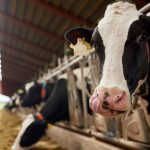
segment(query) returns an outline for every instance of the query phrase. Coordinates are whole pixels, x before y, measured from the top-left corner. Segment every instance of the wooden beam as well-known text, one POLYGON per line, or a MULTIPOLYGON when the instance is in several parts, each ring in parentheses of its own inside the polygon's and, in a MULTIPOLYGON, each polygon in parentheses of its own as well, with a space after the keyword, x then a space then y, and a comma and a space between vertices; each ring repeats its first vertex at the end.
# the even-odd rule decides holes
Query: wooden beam
POLYGON ((21 75, 22 74, 17 73, 13 74, 10 74, 10 71, 6 71, 2 73, 2 79, 5 78, 9 78, 14 80, 18 80, 21 81, 26 82, 30 81, 31 77, 27 77, 26 75, 26 77, 21 75))
POLYGON ((5 50, 2 50, 1 53, 1 55, 3 55, 10 58, 14 59, 18 61, 22 61, 27 64, 34 66, 32 67, 37 67, 42 69, 42 68, 44 65, 39 62, 38 65, 33 59, 29 59, 29 57, 25 57, 21 58, 20 57, 18 58, 19 57, 11 53, 9 53, 5 50), (26 60, 26 58, 27 58, 27 59, 26 60))
POLYGON ((20 20, 20 19, 14 16, 10 15, 5 12, 4 13, 1 9, 0 12, 0 19, 2 18, 9 22, 23 26, 23 27, 28 28, 34 32, 38 33, 45 37, 49 38, 51 40, 55 39, 58 43, 59 42, 64 43, 65 39, 64 41, 64 37, 60 36, 57 35, 57 34, 50 32, 46 30, 43 30, 43 29, 32 24, 24 20, 20 20))
POLYGON ((10 50, 15 52, 16 53, 23 54, 21 55, 27 56, 31 59, 37 60, 41 62, 39 63, 47 62, 48 60, 43 59, 45 58, 39 58, 41 57, 34 55, 36 54, 31 54, 31 53, 26 51, 26 52, 21 50, 17 48, 15 48, 11 46, 8 45, 8 44, 1 42, 0 43, 0 47, 3 48, 10 49, 10 50))
POLYGON ((26 78, 20 75, 15 76, 17 75, 13 76, 15 75, 10 75, 10 73, 6 71, 2 74, 2 79, 5 78, 13 79, 14 80, 19 81, 26 82, 30 80, 30 78, 26 78))
POLYGON ((15 65, 16 66, 21 67, 27 70, 29 70, 35 73, 38 72, 38 69, 35 68, 30 65, 20 62, 16 61, 18 60, 11 59, 8 57, 4 57, 3 56, 2 61, 6 63, 15 65))
POLYGON ((43 53, 43 50, 46 55, 51 55, 49 56, 54 55, 60 55, 61 53, 57 51, 59 50, 53 50, 47 49, 47 48, 42 46, 38 44, 34 44, 34 43, 24 38, 18 36, 12 33, 8 33, 7 31, 4 31, 0 29, 0 36, 13 39, 17 40, 19 43, 21 42, 25 44, 27 44, 33 48, 34 49, 41 49, 43 53))
POLYGON ((10 79, 16 82, 19 82, 24 84, 25 83, 29 81, 29 79, 25 79, 20 76, 19 76, 16 78, 12 76, 8 75, 10 74, 6 72, 7 73, 3 73, 2 76, 2 81, 6 79, 10 79))
POLYGON ((22 67, 29 68, 35 71, 37 71, 41 68, 40 67, 36 67, 33 65, 26 63, 23 61, 16 59, 15 59, 12 57, 8 57, 8 55, 6 55, 2 54, 1 57, 1 61, 6 62, 4 61, 8 62, 7 61, 11 63, 13 63, 17 65, 21 65, 22 67))
MULTIPOLYGON (((2 83, 5 84, 4 86, 8 84, 9 87, 9 84, 13 82, 14 84, 18 83, 16 84, 21 84, 23 86, 25 83, 25 81, 21 80, 22 81, 18 81, 18 79, 14 79, 11 77, 9 75, 7 79, 7 73, 4 78, 3 76, 2 83)), ((20 87, 21 87, 21 86, 20 85, 20 87)))
MULTIPOLYGON (((102 6, 104 1, 98 0, 100 1, 95 2, 97 3, 91 8, 93 9, 87 12, 85 17, 88 18, 93 14, 94 14, 94 12, 98 9, 96 8, 101 8, 101 4, 102 6)), ((108 2, 108 1, 107 0, 107 2, 108 2)))
POLYGON ((69 20, 73 23, 77 24, 88 25, 93 25, 93 23, 80 17, 75 16, 69 12, 66 11, 62 9, 57 7, 54 5, 50 3, 45 2, 40 0, 26 0, 27 3, 32 4, 40 8, 40 9, 44 9, 45 10, 49 13, 51 14, 52 13, 55 15, 57 15, 69 20))
POLYGON ((25 76, 21 74, 18 72, 16 72, 12 74, 11 71, 12 70, 4 70, 6 71, 2 72, 2 78, 5 78, 7 75, 7 77, 11 77, 15 79, 29 80, 31 77, 29 76, 25 76))
POLYGON ((7 75, 17 79, 17 78, 21 78, 25 80, 28 80, 32 78, 32 76, 23 75, 22 73, 16 71, 12 72, 12 69, 8 69, 10 70, 6 70, 2 72, 2 76, 5 77, 4 74, 8 74, 7 75))
POLYGON ((30 71, 23 68, 17 66, 13 64, 11 64, 7 62, 7 63, 2 61, 1 63, 2 67, 2 72, 8 69, 13 69, 12 72, 14 71, 15 73, 15 71, 19 72, 23 74, 29 75, 33 75, 36 73, 31 71, 30 71))
POLYGON ((19 73, 25 76, 31 76, 36 74, 33 72, 28 71, 30 70, 26 70, 23 68, 18 68, 18 67, 14 65, 9 63, 10 64, 2 62, 2 72, 6 70, 9 71, 10 70, 12 74, 15 73, 19 73))

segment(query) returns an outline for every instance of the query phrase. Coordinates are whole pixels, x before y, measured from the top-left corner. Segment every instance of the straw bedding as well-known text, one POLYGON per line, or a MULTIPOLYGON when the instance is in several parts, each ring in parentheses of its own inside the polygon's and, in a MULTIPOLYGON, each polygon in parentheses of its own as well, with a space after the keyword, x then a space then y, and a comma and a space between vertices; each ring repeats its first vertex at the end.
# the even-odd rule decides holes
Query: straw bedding
MULTIPOLYGON (((10 150, 13 143, 15 139, 20 128, 21 122, 22 122, 19 117, 16 116, 16 114, 3 110, 0 110, 0 150, 10 150)), ((58 144, 47 137, 42 137, 44 138, 40 141, 29 150, 63 150, 58 144)))

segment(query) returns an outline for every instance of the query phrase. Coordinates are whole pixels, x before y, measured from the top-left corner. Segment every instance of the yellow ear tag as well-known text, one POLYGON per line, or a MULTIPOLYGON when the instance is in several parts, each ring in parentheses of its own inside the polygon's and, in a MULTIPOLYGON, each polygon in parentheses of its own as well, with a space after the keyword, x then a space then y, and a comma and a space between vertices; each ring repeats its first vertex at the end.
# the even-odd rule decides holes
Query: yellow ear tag
POLYGON ((21 89, 20 88, 17 92, 20 94, 22 94, 24 91, 21 89))
POLYGON ((78 37, 77 42, 75 45, 71 43, 70 45, 70 49, 71 47, 74 51, 74 54, 75 56, 82 55, 86 56, 87 55, 95 50, 95 48, 91 48, 91 45, 84 39, 86 38, 79 38, 78 37))
POLYGON ((48 129, 49 129, 54 126, 52 124, 48 123, 48 129))

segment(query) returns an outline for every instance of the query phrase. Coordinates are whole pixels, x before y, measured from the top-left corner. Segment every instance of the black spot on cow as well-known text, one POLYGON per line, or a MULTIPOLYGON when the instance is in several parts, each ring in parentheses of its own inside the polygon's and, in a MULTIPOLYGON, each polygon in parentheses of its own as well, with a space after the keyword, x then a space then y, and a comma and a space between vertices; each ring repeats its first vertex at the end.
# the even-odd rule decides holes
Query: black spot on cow
POLYGON ((44 88, 45 88, 45 91, 46 95, 45 93, 44 98, 41 93, 42 93, 43 88, 43 84, 42 84, 35 82, 33 86, 30 88, 28 92, 24 97, 21 103, 21 106, 24 107, 32 107, 41 103, 41 102, 45 102, 51 94, 53 90, 54 86, 54 83, 47 83, 44 88))
POLYGON ((26 130, 22 136, 20 140, 20 146, 23 147, 27 147, 31 146, 34 142, 35 143, 40 140, 43 135, 45 134, 45 130, 47 127, 47 123, 44 121, 37 120, 35 121, 26 128, 26 130))

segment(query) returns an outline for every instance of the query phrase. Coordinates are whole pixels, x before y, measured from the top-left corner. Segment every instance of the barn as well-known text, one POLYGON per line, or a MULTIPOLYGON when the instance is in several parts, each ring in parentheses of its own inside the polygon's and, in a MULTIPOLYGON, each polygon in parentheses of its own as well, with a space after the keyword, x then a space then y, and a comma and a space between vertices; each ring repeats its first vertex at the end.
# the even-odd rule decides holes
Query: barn
POLYGON ((149 0, 111 0, 107 1, 101 0, 84 0, 80 1, 70 0, 0 0, 0 106, 0 150, 22 150, 26 149, 33 150, 49 150, 54 149, 61 150, 65 149, 72 150, 107 150, 124 150, 122 149, 141 150, 150 149, 150 105, 149 85, 150 79, 149 74, 150 52, 150 5, 149 0), (2 95, 8 96, 5 102, 1 96, 2 95))

